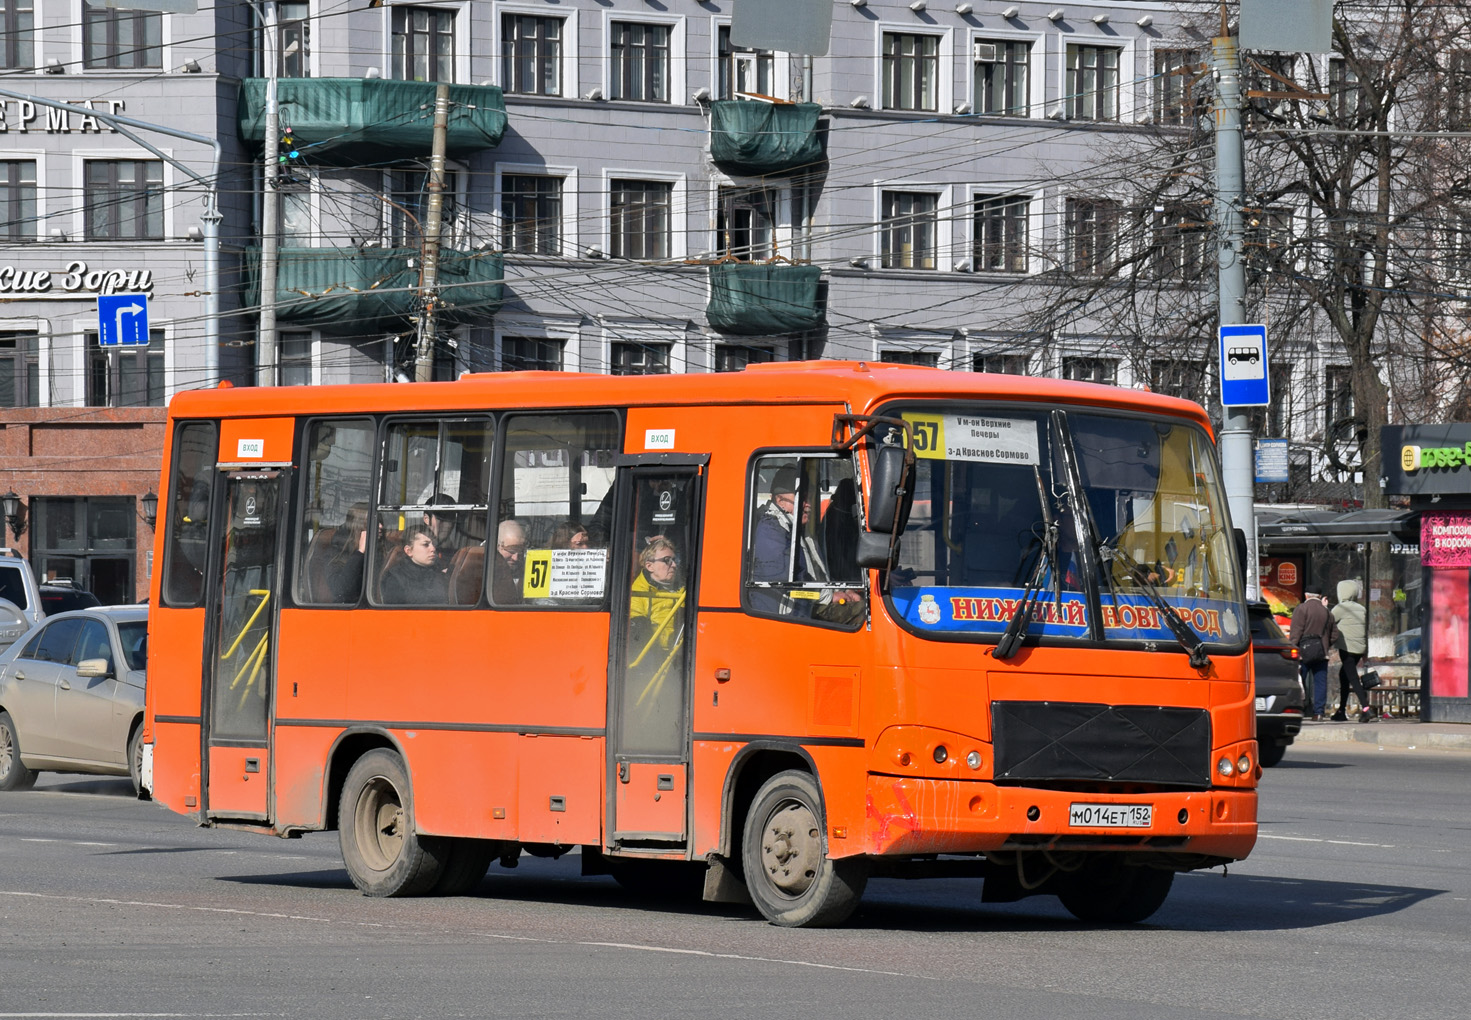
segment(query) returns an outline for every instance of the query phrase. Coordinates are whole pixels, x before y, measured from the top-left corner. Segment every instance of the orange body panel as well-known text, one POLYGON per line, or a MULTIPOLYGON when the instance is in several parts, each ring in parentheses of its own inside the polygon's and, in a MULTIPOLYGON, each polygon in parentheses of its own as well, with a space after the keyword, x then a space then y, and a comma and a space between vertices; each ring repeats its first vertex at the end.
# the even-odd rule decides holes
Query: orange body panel
MULTIPOLYGON (((688 763, 631 763, 629 783, 610 773, 608 733, 609 614, 567 609, 303 609, 278 599, 270 798, 261 751, 213 747, 208 762, 214 776, 241 774, 228 805, 247 818, 264 811, 278 833, 328 825, 334 750, 355 739, 385 740, 401 750, 411 773, 417 824, 424 833, 612 848, 610 794, 617 798, 619 829, 684 841, 684 855, 740 854, 728 797, 749 744, 776 745, 811 762, 820 780, 832 856, 1001 850, 1015 836, 1055 831, 1077 794, 998 785, 992 772, 990 705, 996 699, 1194 707, 1210 711, 1213 754, 1236 756, 1255 748, 1249 655, 1219 655, 1205 676, 1187 666, 1184 653, 1029 647, 1007 662, 995 661, 985 643, 928 641, 900 629, 875 591, 869 593, 871 625, 849 632, 741 612, 741 549, 747 506, 746 469, 755 450, 828 447, 835 413, 867 413, 890 399, 1005 399, 1172 414, 1209 429, 1199 407, 1172 398, 1065 382, 829 363, 664 379, 521 373, 406 386, 241 389, 180 394, 170 407, 171 418, 221 420, 220 462, 291 462, 298 419, 314 415, 548 408, 619 408, 625 417, 624 453, 705 454, 697 618, 689 688, 690 753, 688 763), (262 758, 261 775, 242 772, 248 755, 262 758), (940 743, 950 751, 944 763, 933 760, 940 743)), ((206 646, 203 610, 164 606, 156 569, 150 635, 149 721, 155 744, 155 794, 171 809, 199 816, 201 790, 201 671, 197 650, 206 646)), ((1153 794, 1154 837, 1195 854, 1244 857, 1255 838, 1255 775, 1219 782, 1210 790, 1153 794)), ((1138 803, 1138 794, 1089 795, 1089 799, 1138 803)), ((160 525, 156 559, 162 564, 168 539, 160 525)))
POLYGON ((218 747, 210 748, 209 762, 211 810, 217 814, 243 818, 267 818, 267 809, 269 765, 267 751, 259 748, 218 747))

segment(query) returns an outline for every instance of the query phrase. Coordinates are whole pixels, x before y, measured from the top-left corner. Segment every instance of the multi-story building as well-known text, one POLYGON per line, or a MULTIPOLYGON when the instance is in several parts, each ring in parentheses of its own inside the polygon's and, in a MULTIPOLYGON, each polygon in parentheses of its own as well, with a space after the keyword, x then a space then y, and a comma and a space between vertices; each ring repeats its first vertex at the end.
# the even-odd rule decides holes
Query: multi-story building
MULTIPOLYGON (((255 383, 259 351, 280 384, 412 379, 416 353, 432 357, 435 379, 467 371, 533 368, 631 373, 735 370, 753 361, 836 356, 1148 386, 1209 400, 1212 341, 1203 329, 1188 352, 1102 326, 1095 309, 1124 292, 1103 285, 1071 304, 1064 284, 1103 278, 1124 257, 1147 266, 1156 289, 1212 289, 1214 259, 1206 213, 1163 197, 1142 219, 1123 189, 1143 139, 1191 131, 1201 106, 1195 67, 1216 29, 1213 10, 1189 25, 1175 3, 1077 0, 916 3, 862 0, 834 4, 830 53, 813 57, 744 48, 731 41, 731 0, 514 0, 334 5, 319 1, 222 0, 193 14, 128 13, 73 0, 0 0, 0 87, 26 95, 1 104, 0 402, 7 427, 0 435, 0 488, 21 488, 36 525, 155 487, 156 427, 169 394, 195 386, 255 383), (266 69, 274 65, 279 99, 279 259, 274 343, 258 335, 266 69), (433 220, 429 169, 437 83, 451 83, 435 343, 420 344, 425 235, 433 220), (150 345, 118 350, 98 346, 97 295, 148 294, 150 345), (219 279, 208 279, 202 216, 212 200, 222 216, 219 279), (95 461, 75 461, 66 444, 36 437, 87 428, 95 461), (219 161, 203 142, 108 122, 108 113, 219 141, 219 161), (210 317, 203 295, 214 290, 220 314, 210 317)), ((1312 432, 1316 389, 1342 400, 1327 352, 1307 351, 1265 423, 1312 432)), ((131 528, 132 585, 143 591, 151 532, 131 528)), ((58 541, 30 529, 33 559, 58 541)), ((97 583, 81 557, 79 582, 97 583)))

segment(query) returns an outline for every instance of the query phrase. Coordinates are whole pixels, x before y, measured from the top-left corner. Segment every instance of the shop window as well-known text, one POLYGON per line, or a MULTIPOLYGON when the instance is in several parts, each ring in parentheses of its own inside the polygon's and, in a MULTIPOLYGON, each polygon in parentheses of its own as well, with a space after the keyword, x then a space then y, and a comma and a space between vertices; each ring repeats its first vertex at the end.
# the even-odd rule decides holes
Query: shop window
POLYGON ((8 70, 24 70, 34 67, 34 12, 35 0, 0 0, 0 68, 8 70))
POLYGON ((162 14, 94 7, 85 3, 81 5, 84 67, 89 70, 162 68, 162 14))
POLYGON ((522 254, 558 255, 562 253, 563 181, 561 177, 536 174, 503 174, 501 180, 501 212, 504 234, 501 247, 507 252, 522 254))
POLYGON ((440 8, 405 6, 394 6, 391 13, 391 28, 393 52, 393 75, 394 79, 428 82, 453 82, 455 58, 455 11, 440 8))
POLYGON ((213 507, 213 487, 217 473, 218 432, 213 422, 191 422, 178 426, 173 444, 170 482, 166 505, 159 510, 165 526, 163 601, 168 605, 185 607, 198 605, 203 592, 204 572, 207 562, 209 525, 213 507))
POLYGON ((674 184, 667 182, 614 179, 611 183, 611 206, 610 229, 611 255, 616 258, 657 260, 670 258, 672 244, 671 216, 674 184))
POLYGON ((1074 120, 1115 121, 1119 119, 1119 52, 1118 48, 1069 44, 1066 49, 1066 70, 1065 87, 1068 118, 1074 120))
POLYGON ((478 602, 483 583, 494 424, 486 418, 393 422, 388 425, 383 445, 382 486, 376 509, 377 537, 371 540, 374 601, 386 605, 473 605, 478 602))
POLYGON ((165 338, 163 330, 150 330, 150 343, 145 346, 100 347, 96 332, 83 333, 83 343, 87 353, 86 407, 162 407, 165 403, 165 338))
POLYGON ((498 607, 527 605, 549 607, 602 605, 607 594, 607 552, 611 527, 614 460, 621 446, 618 422, 611 414, 516 415, 505 422, 505 446, 491 561, 491 598, 498 607))
POLYGON ((671 46, 671 28, 666 25, 655 25, 632 22, 612 22, 610 26, 611 38, 611 56, 610 99, 666 103, 670 102, 671 46))
POLYGON ((731 27, 723 24, 718 30, 718 99, 736 99, 738 93, 753 93, 774 97, 775 71, 775 55, 770 51, 733 45, 730 39, 731 27))
POLYGON ((856 627, 863 620, 863 573, 857 565, 856 552, 862 520, 852 462, 846 455, 794 455, 762 456, 754 462, 749 484, 746 569, 742 603, 752 614, 776 616, 800 622, 856 627))
POLYGON ((670 373, 670 344, 626 342, 613 342, 610 351, 610 375, 661 375, 670 373))
POLYGON ((1023 41, 985 40, 979 39, 974 42, 975 61, 974 108, 976 113, 1024 117, 1029 115, 1029 71, 1030 43, 1023 41))
POLYGON ((502 14, 501 82, 506 92, 520 94, 558 96, 562 94, 561 74, 563 18, 514 14, 502 14))
POLYGON ((356 605, 360 601, 369 549, 373 468, 376 429, 371 419, 314 421, 308 426, 304 438, 306 467, 303 473, 302 511, 298 528, 298 550, 295 597, 301 603, 356 605))
POLYGON ((116 240, 163 239, 164 211, 161 162, 154 160, 86 160, 85 165, 86 190, 83 199, 87 241, 116 240))
POLYGON ((501 338, 501 358, 500 367, 502 371, 562 371, 564 341, 544 338, 506 336, 501 338))
POLYGON ((932 193, 885 191, 882 195, 882 267, 887 268, 933 270, 936 265, 938 222, 938 196, 932 193))
POLYGON ((30 160, 0 160, 0 240, 12 242, 29 242, 37 239, 37 199, 35 162, 30 160))
POLYGON ((885 32, 883 36, 883 109, 932 112, 938 109, 939 36, 921 34, 885 32))
POLYGON ((33 331, 0 331, 0 407, 36 407, 40 405, 40 382, 39 335, 33 331))

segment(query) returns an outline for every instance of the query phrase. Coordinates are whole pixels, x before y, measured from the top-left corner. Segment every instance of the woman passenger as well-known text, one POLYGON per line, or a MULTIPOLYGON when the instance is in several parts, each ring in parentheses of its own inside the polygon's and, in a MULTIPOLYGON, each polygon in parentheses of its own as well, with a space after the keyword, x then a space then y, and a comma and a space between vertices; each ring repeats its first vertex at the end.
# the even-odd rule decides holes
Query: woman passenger
POLYGON ((629 633, 631 657, 636 661, 655 659, 662 662, 672 647, 677 647, 682 638, 681 620, 685 591, 678 569, 678 558, 673 544, 667 538, 655 537, 644 547, 639 556, 641 571, 631 584, 629 633))
POLYGON ((333 536, 331 546, 332 554, 328 561, 327 582, 331 602, 337 604, 354 604, 358 602, 361 592, 364 569, 369 514, 366 502, 357 502, 350 507, 343 523, 333 536))

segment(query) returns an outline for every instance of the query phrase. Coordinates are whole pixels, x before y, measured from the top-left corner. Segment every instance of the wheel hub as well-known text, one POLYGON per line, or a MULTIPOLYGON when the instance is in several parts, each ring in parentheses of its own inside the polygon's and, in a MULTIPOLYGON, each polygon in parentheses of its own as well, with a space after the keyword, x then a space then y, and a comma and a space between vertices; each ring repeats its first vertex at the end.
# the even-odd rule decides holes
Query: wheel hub
POLYGON ((398 858, 403 848, 406 824, 404 808, 393 785, 381 779, 368 785, 358 803, 357 820, 360 847, 369 866, 378 871, 388 870, 398 858))
POLYGON ((769 818, 763 832, 762 849, 762 862, 769 879, 777 888, 790 895, 799 896, 811 886, 823 856, 821 832, 814 813, 803 804, 790 802, 779 807, 769 818))

